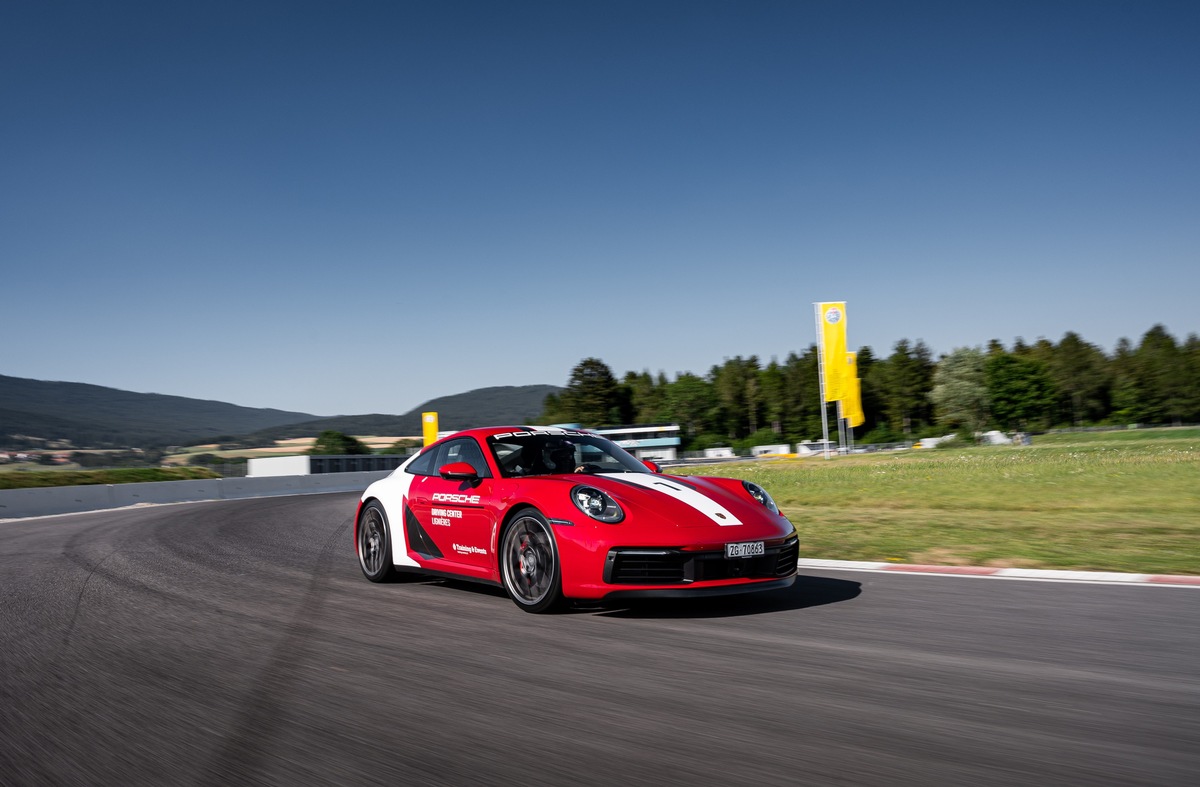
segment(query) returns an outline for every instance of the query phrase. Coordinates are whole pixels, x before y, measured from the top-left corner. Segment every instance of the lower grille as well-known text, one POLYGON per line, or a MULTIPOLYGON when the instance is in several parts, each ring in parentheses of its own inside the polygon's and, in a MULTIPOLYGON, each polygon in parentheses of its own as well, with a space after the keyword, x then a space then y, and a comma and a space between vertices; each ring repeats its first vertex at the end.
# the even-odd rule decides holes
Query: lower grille
POLYGON ((676 550, 658 550, 652 551, 615 549, 610 552, 606 566, 606 582, 613 583, 642 584, 678 584, 685 581, 685 563, 687 559, 685 554, 676 550))
POLYGON ((611 584, 676 584, 737 578, 760 579, 786 577, 795 572, 798 558, 798 539, 792 538, 782 543, 766 546, 764 555, 751 558, 725 558, 724 551, 688 552, 677 549, 654 549, 614 548, 608 553, 604 574, 605 582, 611 584))
POLYGON ((780 577, 789 576, 796 571, 799 557, 799 548, 798 539, 791 539, 782 545, 777 555, 775 570, 775 576, 780 577))

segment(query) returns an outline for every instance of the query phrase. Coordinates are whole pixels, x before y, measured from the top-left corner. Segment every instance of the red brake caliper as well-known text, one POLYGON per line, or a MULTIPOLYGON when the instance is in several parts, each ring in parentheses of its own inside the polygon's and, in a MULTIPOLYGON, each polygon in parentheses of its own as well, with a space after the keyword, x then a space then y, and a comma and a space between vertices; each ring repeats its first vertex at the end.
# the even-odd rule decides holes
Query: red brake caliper
POLYGON ((528 585, 531 581, 529 577, 525 572, 524 567, 524 554, 528 546, 528 534, 524 534, 521 539, 520 548, 519 568, 523 580, 528 585))

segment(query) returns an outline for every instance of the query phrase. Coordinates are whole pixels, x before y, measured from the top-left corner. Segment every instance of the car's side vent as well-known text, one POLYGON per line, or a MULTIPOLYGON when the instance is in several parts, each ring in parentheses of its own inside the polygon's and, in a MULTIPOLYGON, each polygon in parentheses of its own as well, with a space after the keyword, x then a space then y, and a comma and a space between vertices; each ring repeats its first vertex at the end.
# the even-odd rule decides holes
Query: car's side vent
POLYGON ((407 504, 404 509, 405 525, 405 533, 409 548, 420 556, 426 558, 442 558, 443 554, 419 522, 407 504))

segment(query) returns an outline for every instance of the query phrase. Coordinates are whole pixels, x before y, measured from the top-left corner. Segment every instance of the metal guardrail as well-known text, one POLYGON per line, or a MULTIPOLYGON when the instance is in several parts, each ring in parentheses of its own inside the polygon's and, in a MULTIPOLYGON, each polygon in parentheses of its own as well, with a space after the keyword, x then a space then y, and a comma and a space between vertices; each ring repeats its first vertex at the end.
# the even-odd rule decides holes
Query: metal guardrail
POLYGON ((389 471, 393 470, 409 457, 407 455, 314 455, 309 457, 310 469, 310 474, 389 471))

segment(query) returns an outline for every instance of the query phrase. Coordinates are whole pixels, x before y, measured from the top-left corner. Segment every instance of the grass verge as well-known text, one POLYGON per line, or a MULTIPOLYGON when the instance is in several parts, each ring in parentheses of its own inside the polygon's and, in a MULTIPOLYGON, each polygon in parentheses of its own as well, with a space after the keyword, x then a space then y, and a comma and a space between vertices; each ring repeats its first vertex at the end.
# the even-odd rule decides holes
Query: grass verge
POLYGON ((1200 431, 1182 430, 1175 434, 1146 434, 1139 441, 1120 431, 1108 440, 1090 434, 1078 441, 1059 440, 1023 448, 989 447, 855 456, 678 469, 679 473, 732 476, 764 485, 801 534, 802 556, 811 558, 1158 573, 1200 574, 1200 431))
POLYGON ((196 467, 175 468, 120 468, 100 470, 35 470, 0 474, 0 489, 13 489, 79 485, 117 484, 164 481, 209 479, 220 478, 219 474, 206 468, 196 467))

